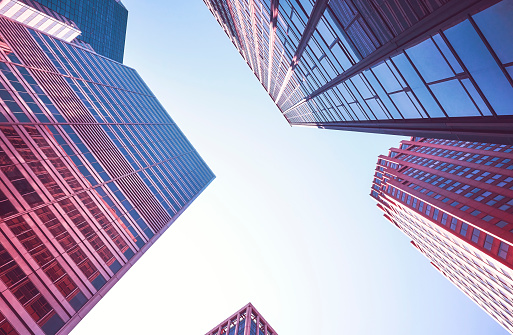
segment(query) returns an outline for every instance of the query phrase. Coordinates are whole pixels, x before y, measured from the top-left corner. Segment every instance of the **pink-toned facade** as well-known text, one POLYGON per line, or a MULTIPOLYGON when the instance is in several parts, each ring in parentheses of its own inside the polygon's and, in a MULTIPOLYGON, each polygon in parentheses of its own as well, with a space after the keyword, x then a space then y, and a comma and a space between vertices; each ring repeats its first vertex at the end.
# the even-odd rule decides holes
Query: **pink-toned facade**
POLYGON ((249 303, 217 326, 204 335, 278 335, 251 303, 249 303))
POLYGON ((391 148, 388 156, 379 156, 372 187, 371 194, 386 218, 410 238, 413 246, 427 257, 433 266, 507 330, 513 334, 513 146, 485 143, 422 138, 401 141, 400 148, 391 148))
MULTIPOLYGON (((32 8, 27 14, 27 9, 16 1, 9 1, 9 6, 0 7, 0 334, 40 334, 49 335, 69 333, 73 328, 172 224, 215 177, 190 143, 139 76, 135 70, 102 56, 83 46, 60 38, 68 23, 49 19, 32 8), (37 19, 42 24, 28 24, 37 19)), ((140 289, 149 284, 141 283, 140 289)))

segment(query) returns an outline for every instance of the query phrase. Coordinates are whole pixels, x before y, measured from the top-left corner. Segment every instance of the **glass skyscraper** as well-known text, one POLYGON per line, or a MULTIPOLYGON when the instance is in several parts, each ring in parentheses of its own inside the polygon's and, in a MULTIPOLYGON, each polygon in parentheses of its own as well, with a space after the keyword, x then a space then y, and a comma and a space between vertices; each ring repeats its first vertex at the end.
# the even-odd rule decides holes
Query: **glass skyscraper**
POLYGON ((401 142, 400 148, 391 148, 388 155, 379 156, 371 192, 371 196, 376 199, 378 207, 384 212, 384 216, 412 240, 411 244, 427 257, 435 268, 475 302, 507 330, 513 334, 513 146, 475 142, 424 138, 413 138, 401 142))
POLYGON ((235 313, 206 334, 207 335, 277 335, 277 334, 250 302, 248 304, 235 313))
POLYGON ((203 0, 290 124, 333 129, 513 144, 513 49, 508 41, 513 40, 513 0, 409 0, 405 1, 395 0, 262 0, 256 1, 228 0, 203 0))
POLYGON ((73 21, 80 30, 82 34, 77 39, 88 44, 99 54, 119 62, 123 62, 125 39, 128 15, 128 11, 123 5, 120 0, 4 0, 9 6, 20 2, 34 8, 43 13, 51 15, 57 14, 64 17, 69 20, 73 21))
POLYGON ((67 334, 161 235, 207 186, 214 179, 214 175, 136 72, 132 69, 97 53, 79 43, 69 43, 64 40, 75 36, 77 27, 55 13, 31 12, 18 2, 12 8, 0 12, 0 294, 0 334, 67 334))

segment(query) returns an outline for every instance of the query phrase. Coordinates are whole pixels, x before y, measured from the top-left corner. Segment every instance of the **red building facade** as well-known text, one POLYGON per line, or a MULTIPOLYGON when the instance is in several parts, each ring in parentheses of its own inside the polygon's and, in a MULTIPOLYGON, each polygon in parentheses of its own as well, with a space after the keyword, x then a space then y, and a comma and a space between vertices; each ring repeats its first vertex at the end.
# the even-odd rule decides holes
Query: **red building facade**
POLYGON ((248 304, 235 313, 206 334, 207 335, 277 335, 277 334, 250 302, 248 304))
POLYGON ((509 332, 513 331, 513 146, 495 144, 424 138, 414 138, 402 141, 399 148, 391 148, 388 156, 379 156, 370 196, 376 199, 385 217, 412 239, 412 244, 429 259, 435 268, 480 306, 509 332))

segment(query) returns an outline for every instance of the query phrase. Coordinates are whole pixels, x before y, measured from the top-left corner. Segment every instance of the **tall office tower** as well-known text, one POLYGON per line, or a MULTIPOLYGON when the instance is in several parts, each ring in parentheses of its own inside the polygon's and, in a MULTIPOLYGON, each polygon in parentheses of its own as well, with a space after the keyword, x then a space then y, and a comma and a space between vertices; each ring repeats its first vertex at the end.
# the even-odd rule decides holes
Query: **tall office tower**
MULTIPOLYGON (((180 215, 215 177, 140 77, 135 70, 97 54, 89 49, 66 41, 77 35, 76 28, 58 19, 60 15, 37 12, 12 15, 16 7, 0 16, 0 334, 67 334, 180 215), (45 22, 29 28, 23 15, 29 14, 45 22)), ((145 289, 149 282, 133 289, 145 289)))
POLYGON ((51 16, 61 16, 71 25, 78 28, 82 33, 77 40, 87 43, 93 48, 95 52, 119 62, 123 62, 124 48, 128 14, 127 10, 119 0, 6 0, 0 1, 0 8, 5 8, 4 10, 11 10, 9 17, 20 17, 26 20, 25 24, 31 21, 38 23, 37 18, 32 17, 27 13, 35 10, 41 14, 51 16))
POLYGON ((513 206, 513 146, 473 142, 424 138, 413 138, 401 142, 400 148, 391 148, 388 156, 379 156, 371 192, 385 216, 412 240, 412 244, 429 259, 435 268, 509 331, 513 333, 513 206))
POLYGON ((205 335, 277 335, 277 334, 250 302, 248 304, 235 313, 210 331, 205 335))
POLYGON ((290 124, 332 129, 513 144, 513 49, 508 41, 513 40, 513 0, 381 0, 249 0, 203 0, 290 124))

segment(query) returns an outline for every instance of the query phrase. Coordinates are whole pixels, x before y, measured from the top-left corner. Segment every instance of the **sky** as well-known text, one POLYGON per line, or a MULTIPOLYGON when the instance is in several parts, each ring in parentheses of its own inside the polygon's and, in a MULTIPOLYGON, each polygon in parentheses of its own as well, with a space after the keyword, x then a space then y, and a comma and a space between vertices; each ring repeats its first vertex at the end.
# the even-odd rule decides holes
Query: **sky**
POLYGON ((279 335, 327 334, 380 335, 508 334, 505 330, 431 266, 428 260, 411 245, 407 236, 386 220, 369 194, 377 157, 398 144, 402 137, 289 126, 279 111, 201 0, 156 0, 148 1, 122 0, 129 12, 124 64, 136 69, 216 175, 216 179, 75 328, 71 335, 110 334, 204 334, 249 302, 253 304, 279 335))

